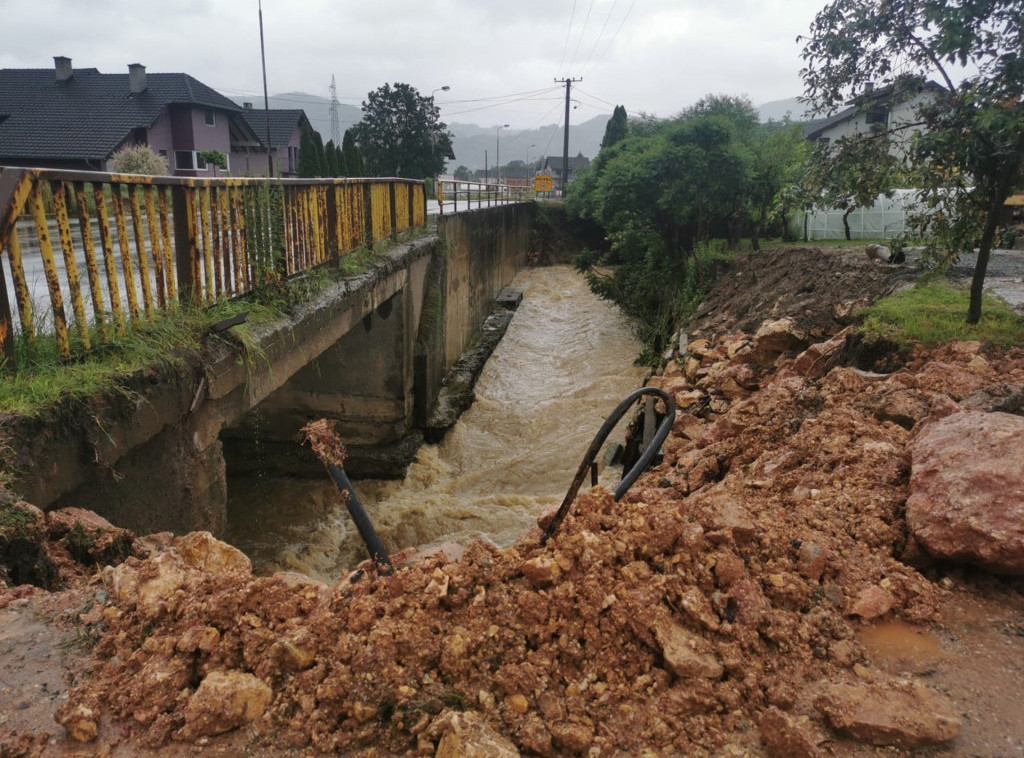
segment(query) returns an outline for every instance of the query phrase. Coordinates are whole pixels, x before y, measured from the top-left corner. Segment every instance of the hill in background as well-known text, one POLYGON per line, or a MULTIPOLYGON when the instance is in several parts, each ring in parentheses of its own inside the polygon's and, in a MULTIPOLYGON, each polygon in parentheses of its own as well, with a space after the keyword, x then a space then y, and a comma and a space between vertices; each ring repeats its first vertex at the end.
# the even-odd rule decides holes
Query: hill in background
MULTIPOLYGON (((488 126, 450 122, 448 126, 454 135, 453 148, 456 158, 447 165, 449 173, 462 164, 472 170, 493 169, 497 162, 499 148, 502 165, 516 160, 535 163, 547 156, 561 157, 563 150, 563 129, 560 122, 526 130, 500 129, 500 143, 498 125, 488 126)), ((302 109, 325 142, 331 139, 330 98, 299 92, 289 92, 268 97, 271 109, 302 109)), ((592 159, 597 155, 610 112, 580 122, 570 121, 569 155, 574 156, 580 153, 592 159)), ((757 108, 761 121, 782 120, 787 114, 794 121, 808 120, 804 112, 806 107, 795 98, 767 102, 757 108)), ((339 126, 342 133, 362 119, 362 109, 358 106, 339 102, 339 126)), ((241 105, 249 101, 257 110, 263 107, 262 99, 232 98, 241 105)))

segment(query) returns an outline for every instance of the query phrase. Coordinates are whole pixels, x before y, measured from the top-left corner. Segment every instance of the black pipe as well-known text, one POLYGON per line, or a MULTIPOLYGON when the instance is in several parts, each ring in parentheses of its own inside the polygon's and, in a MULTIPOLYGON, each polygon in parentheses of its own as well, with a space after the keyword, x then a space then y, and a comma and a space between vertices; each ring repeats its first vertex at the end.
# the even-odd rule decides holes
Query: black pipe
POLYGON ((326 462, 327 470, 340 491, 345 495, 346 506, 374 562, 378 564, 384 574, 390 574, 393 570, 389 556, 356 494, 354 489, 344 469, 330 462, 326 462))
POLYGON ((614 493, 614 501, 618 502, 655 457, 669 433, 675 420, 676 408, 673 398, 662 389, 653 387, 643 387, 631 393, 624 399, 606 419, 586 452, 574 479, 563 501, 541 539, 539 544, 544 545, 567 514, 590 468, 606 439, 619 421, 639 398, 645 395, 654 395, 663 400, 666 406, 666 414, 651 442, 630 470, 624 474, 614 493))

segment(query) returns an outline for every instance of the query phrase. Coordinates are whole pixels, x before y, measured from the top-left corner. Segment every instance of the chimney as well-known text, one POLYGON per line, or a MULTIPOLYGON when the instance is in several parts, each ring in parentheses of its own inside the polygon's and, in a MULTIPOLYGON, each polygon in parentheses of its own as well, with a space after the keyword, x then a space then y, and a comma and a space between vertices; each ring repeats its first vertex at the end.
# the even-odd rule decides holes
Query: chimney
POLYGON ((56 76, 56 81, 66 81, 72 78, 73 74, 72 61, 70 58, 63 56, 54 56, 56 76))
POLYGON ((249 110, 253 109, 253 103, 251 102, 243 102, 243 108, 249 110))
POLYGON ((865 85, 865 93, 870 95, 873 91, 874 87, 874 82, 866 82, 865 85))
POLYGON ((128 65, 129 71, 130 91, 134 94, 138 94, 143 92, 147 89, 146 72, 145 66, 141 64, 136 63, 128 65))

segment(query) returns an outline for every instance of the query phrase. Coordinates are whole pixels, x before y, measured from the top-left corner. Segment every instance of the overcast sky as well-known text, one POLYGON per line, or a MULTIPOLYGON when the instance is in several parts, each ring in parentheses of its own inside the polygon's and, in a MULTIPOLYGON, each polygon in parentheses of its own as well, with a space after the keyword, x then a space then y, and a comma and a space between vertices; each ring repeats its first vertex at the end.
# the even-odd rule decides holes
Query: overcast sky
MULTIPOLYGON (((426 95, 446 84, 451 90, 435 94, 444 121, 526 129, 562 121, 565 88, 555 78, 583 78, 573 85, 573 121, 584 121, 622 104, 630 112, 669 117, 707 93, 748 95, 755 105, 802 94, 798 35, 806 33, 823 0, 420 0, 262 0, 269 94, 302 91, 327 97, 333 74, 340 102, 358 106, 368 92, 386 82, 407 82, 426 95)), ((97 68, 104 73, 126 72, 129 63, 143 63, 150 72, 185 72, 228 96, 262 99, 258 0, 32 0, 0 0, 0 68, 50 68, 54 54, 69 56, 76 68, 97 68)))

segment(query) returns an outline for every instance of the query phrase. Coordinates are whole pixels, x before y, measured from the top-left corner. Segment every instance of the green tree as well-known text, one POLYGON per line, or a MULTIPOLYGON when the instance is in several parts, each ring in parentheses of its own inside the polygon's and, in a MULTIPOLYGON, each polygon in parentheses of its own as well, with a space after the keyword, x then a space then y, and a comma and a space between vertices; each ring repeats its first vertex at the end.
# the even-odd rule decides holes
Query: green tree
POLYGON ((626 311, 637 318, 649 358, 660 355, 662 345, 687 308, 691 306, 692 285, 699 276, 694 266, 694 252, 712 236, 724 236, 746 210, 752 152, 742 137, 746 124, 732 124, 731 114, 690 109, 671 121, 643 121, 641 130, 601 150, 590 169, 581 174, 570 188, 567 203, 571 214, 599 225, 610 248, 602 253, 589 252, 577 260, 596 292, 619 303, 626 311), (602 275, 593 265, 597 263, 620 263, 611 276, 602 275))
POLYGON ((319 160, 317 152, 316 141, 313 130, 309 127, 304 125, 301 132, 297 173, 300 178, 312 178, 319 175, 319 160))
POLYGON ((341 145, 334 144, 335 162, 338 172, 335 176, 344 177, 351 176, 341 145))
POLYGON ((460 165, 455 169, 454 178, 461 181, 474 181, 474 174, 469 168, 464 165, 460 165))
POLYGON ((325 144, 325 159, 327 166, 326 176, 331 177, 336 177, 340 176, 338 164, 336 147, 332 139, 325 144))
POLYGON ((759 241, 763 231, 777 225, 780 236, 785 234, 786 222, 790 211, 793 206, 809 151, 809 144, 804 137, 802 125, 788 123, 776 124, 770 122, 759 129, 759 136, 752 144, 752 159, 747 193, 750 212, 751 229, 750 236, 753 248, 759 250, 759 241))
POLYGON ((930 83, 931 98, 918 98, 912 120, 888 125, 888 132, 906 145, 906 157, 928 211, 917 218, 919 233, 927 233, 931 253, 948 263, 961 252, 978 246, 967 317, 968 324, 980 319, 985 274, 1002 207, 1021 175, 1024 147, 1024 0, 973 0, 956 4, 943 0, 834 0, 818 13, 804 42, 802 75, 807 99, 821 112, 834 112, 850 100, 863 108, 876 98, 879 90, 911 95, 922 89, 930 76, 938 80, 930 83))
POLYGON ((156 153, 147 145, 135 145, 121 148, 110 157, 110 171, 118 173, 153 175, 168 175, 168 166, 166 158, 156 153))
POLYGON ((214 167, 214 176, 217 176, 217 169, 226 170, 228 166, 228 160, 226 155, 220 151, 215 149, 200 152, 199 155, 200 160, 214 167))
POLYGON ((438 175, 443 172, 446 157, 452 152, 452 134, 439 119, 439 111, 431 97, 421 96, 416 89, 407 84, 397 83, 393 85, 385 84, 368 94, 368 99, 362 103, 364 112, 363 120, 352 128, 369 173, 380 176, 396 176, 420 178, 438 175))
POLYGON ((846 240, 852 240, 849 217, 857 208, 872 206, 880 194, 890 197, 903 178, 901 160, 892 153, 884 131, 877 131, 871 136, 845 136, 830 144, 818 143, 808 161, 805 177, 808 206, 823 210, 837 209, 843 211, 842 221, 846 240))
POLYGON ((624 106, 619 105, 614 108, 612 116, 607 123, 605 132, 601 144, 601 148, 610 147, 625 138, 628 133, 628 118, 624 106))
POLYGON ((313 134, 317 160, 318 170, 316 176, 321 177, 329 176, 325 147, 320 133, 314 130, 313 134))
POLYGON ((345 158, 345 164, 348 176, 355 177, 360 177, 365 176, 365 170, 362 155, 356 143, 356 139, 352 129, 347 129, 343 137, 343 142, 342 151, 345 158))

